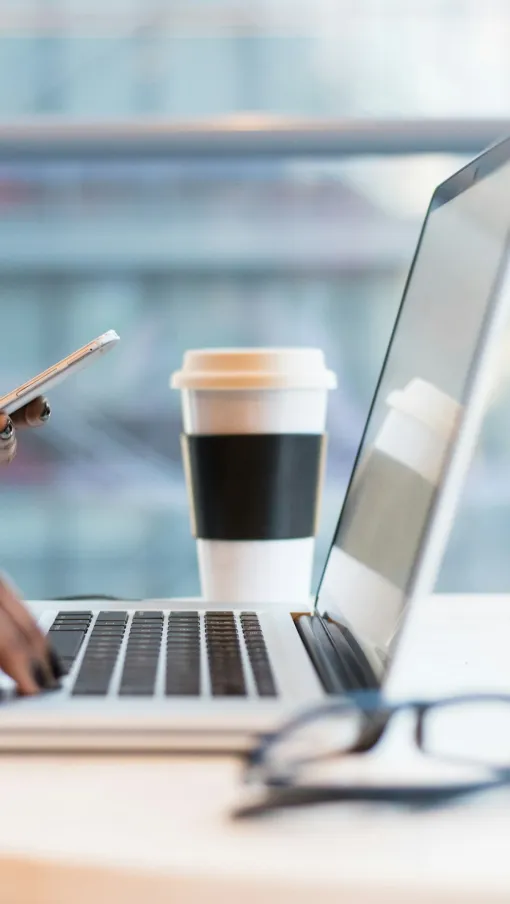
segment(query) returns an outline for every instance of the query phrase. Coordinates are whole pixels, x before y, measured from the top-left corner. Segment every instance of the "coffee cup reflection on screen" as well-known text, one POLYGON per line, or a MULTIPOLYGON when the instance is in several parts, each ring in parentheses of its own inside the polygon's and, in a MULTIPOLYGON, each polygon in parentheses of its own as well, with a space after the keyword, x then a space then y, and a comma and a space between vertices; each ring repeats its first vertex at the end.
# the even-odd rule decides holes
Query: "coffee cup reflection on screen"
POLYGON ((456 429, 460 407, 455 400, 425 380, 414 378, 403 389, 390 392, 386 398, 387 414, 373 442, 362 457, 339 526, 321 590, 321 598, 341 615, 357 636, 363 637, 370 648, 386 649, 404 604, 416 557, 456 429))

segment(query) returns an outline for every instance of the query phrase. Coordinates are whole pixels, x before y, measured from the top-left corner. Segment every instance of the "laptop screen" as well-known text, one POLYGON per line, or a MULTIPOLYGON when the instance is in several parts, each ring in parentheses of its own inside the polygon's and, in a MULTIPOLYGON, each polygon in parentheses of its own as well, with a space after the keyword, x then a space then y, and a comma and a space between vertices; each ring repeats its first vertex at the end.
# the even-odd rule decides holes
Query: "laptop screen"
POLYGON ((504 162, 480 179, 476 164, 490 157, 490 151, 437 189, 430 205, 358 454, 318 593, 316 609, 348 628, 359 642, 380 676, 389 662, 389 646, 397 632, 410 595, 415 568, 431 517, 438 487, 443 480, 468 390, 471 370, 505 253, 510 222, 510 163, 504 162))

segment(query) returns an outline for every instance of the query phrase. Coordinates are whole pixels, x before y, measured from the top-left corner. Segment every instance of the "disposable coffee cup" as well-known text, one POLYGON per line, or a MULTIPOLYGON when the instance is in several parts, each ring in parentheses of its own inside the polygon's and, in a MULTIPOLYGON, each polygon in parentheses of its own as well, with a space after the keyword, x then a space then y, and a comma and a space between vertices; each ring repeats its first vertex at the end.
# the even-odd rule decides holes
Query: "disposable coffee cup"
POLYGON ((405 602, 406 593, 434 498, 457 425, 460 407, 456 401, 428 382, 415 377, 403 389, 391 392, 386 399, 387 413, 374 442, 364 456, 345 505, 321 591, 325 604, 339 612, 358 637, 364 638, 369 647, 383 650, 387 648, 405 602))
POLYGON ((183 420, 182 451, 190 504, 192 532, 196 539, 202 597, 209 602, 265 603, 309 601, 314 551, 325 462, 327 393, 337 385, 335 375, 326 368, 323 354, 319 349, 299 348, 194 350, 185 353, 182 369, 171 376, 170 386, 181 391, 183 420))

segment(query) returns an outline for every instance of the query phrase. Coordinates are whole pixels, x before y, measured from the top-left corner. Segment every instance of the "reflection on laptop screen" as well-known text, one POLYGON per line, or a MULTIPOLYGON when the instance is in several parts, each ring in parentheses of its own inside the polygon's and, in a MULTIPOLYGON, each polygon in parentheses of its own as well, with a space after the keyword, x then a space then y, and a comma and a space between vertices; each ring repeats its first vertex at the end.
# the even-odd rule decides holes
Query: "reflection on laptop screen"
POLYGON ((428 526, 438 486, 442 481, 467 393, 471 368, 505 252, 510 221, 510 164, 505 164, 451 198, 453 180, 438 188, 430 209, 360 449, 318 595, 317 610, 346 625, 373 659, 386 662, 389 644, 395 634, 410 593, 414 567, 428 526), (443 194, 449 186, 449 201, 443 194))

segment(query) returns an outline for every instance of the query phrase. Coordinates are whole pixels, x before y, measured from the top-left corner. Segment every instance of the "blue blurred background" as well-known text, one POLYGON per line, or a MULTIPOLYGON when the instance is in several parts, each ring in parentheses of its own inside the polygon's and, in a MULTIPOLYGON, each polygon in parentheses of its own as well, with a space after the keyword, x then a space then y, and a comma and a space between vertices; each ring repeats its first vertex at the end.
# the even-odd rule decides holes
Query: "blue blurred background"
MULTIPOLYGON (((0 562, 30 598, 92 592, 148 597, 196 593, 198 581, 179 452, 180 402, 167 385, 186 348, 207 345, 318 345, 339 377, 339 389, 331 398, 329 465, 316 574, 325 555, 419 229, 433 186, 484 144, 484 121, 489 141, 507 129, 510 94, 510 6, 500 0, 301 0, 3 0, 0 9, 0 385, 4 393, 108 328, 116 328, 124 341, 114 354, 54 391, 51 425, 22 439, 15 464, 1 472, 0 562), (271 148, 271 125, 292 124, 306 119, 295 141, 271 148), (463 140, 428 140, 437 124, 462 128, 463 140), (373 149, 363 139, 363 124, 374 138, 373 149), (257 126, 269 137, 261 152, 257 126), (356 135, 345 153, 345 135, 356 135), (323 136, 313 127, 327 121, 323 136)), ((441 575, 440 587, 449 590, 508 590, 510 582, 510 404, 502 397, 489 416, 441 575)))

